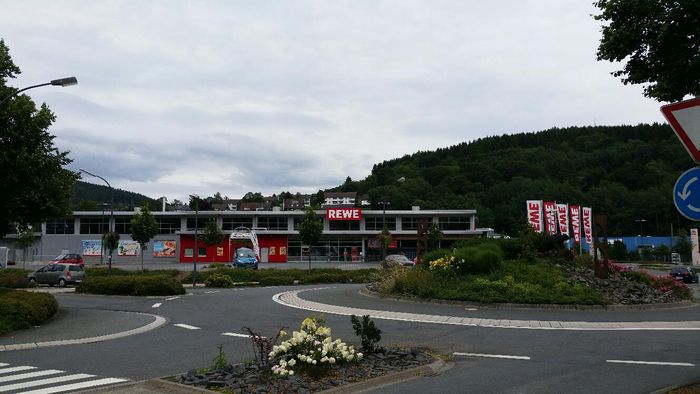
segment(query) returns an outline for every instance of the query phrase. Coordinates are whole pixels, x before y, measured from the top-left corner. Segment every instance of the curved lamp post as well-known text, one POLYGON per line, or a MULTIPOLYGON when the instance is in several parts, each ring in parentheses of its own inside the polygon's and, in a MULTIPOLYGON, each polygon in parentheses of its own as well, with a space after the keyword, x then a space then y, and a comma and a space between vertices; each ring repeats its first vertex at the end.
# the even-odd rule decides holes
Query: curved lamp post
MULTIPOLYGON (((110 213, 110 219, 108 227, 108 231, 112 232, 113 222, 114 191, 114 190, 108 181, 104 178, 98 175, 81 168, 79 168, 79 172, 81 172, 100 179, 105 182, 110 189, 111 194, 110 213)), ((112 252, 110 249, 110 253, 108 259, 108 270, 112 271, 111 270, 112 260, 112 252)))
POLYGON ((194 289, 196 287, 197 263, 198 249, 198 207, 199 195, 195 194, 190 195, 191 200, 193 199, 195 203, 195 219, 194 242, 193 265, 192 285, 194 289))
POLYGON ((64 78, 53 80, 47 83, 40 84, 31 86, 18 90, 15 92, 4 98, 0 102, 0 106, 6 101, 24 91, 35 88, 40 87, 52 85, 53 86, 60 86, 62 87, 76 85, 78 82, 75 77, 67 77, 69 78, 64 78))

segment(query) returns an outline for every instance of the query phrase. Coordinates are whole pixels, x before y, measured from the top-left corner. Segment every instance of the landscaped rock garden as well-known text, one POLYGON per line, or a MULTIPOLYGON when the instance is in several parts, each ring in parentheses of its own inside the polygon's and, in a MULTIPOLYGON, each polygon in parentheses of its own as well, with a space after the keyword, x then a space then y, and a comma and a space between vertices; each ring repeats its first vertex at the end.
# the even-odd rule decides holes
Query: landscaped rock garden
POLYGON ((228 365, 222 370, 211 370, 200 372, 196 370, 191 370, 186 373, 175 377, 175 381, 182 384, 222 391, 229 390, 234 393, 313 393, 413 368, 428 364, 434 361, 433 357, 423 349, 412 348, 404 349, 387 348, 366 356, 358 362, 350 364, 337 364, 329 366, 326 372, 321 376, 316 377, 309 374, 295 374, 291 376, 279 377, 272 375, 269 370, 262 370, 256 363, 228 365))

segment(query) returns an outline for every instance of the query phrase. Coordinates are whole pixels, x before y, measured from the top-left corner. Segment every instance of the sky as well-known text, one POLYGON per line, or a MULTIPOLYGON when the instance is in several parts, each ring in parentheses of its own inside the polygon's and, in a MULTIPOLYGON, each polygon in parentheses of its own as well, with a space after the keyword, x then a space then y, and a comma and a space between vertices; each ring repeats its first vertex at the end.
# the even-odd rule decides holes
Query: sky
MULTIPOLYGON (((556 127, 664 122, 657 101, 643 97, 642 86, 624 84, 610 74, 622 65, 595 61, 602 25, 591 17, 598 12, 591 1, 529 0, 477 1, 454 0, 252 1, 64 1, 0 0, 0 34, 22 74, 7 84, 20 88, 74 75, 80 84, 69 87, 45 87, 26 91, 36 103, 46 102, 58 118, 50 129, 59 150, 70 151, 70 170, 82 168, 106 178, 113 186, 157 198, 188 200, 188 195, 242 197, 246 192, 277 193, 284 191, 308 193, 342 184, 349 175, 354 181, 368 177, 374 164, 416 152, 450 146, 488 136, 538 131, 556 127)), ((101 180, 85 175, 84 181, 101 184, 101 180)))

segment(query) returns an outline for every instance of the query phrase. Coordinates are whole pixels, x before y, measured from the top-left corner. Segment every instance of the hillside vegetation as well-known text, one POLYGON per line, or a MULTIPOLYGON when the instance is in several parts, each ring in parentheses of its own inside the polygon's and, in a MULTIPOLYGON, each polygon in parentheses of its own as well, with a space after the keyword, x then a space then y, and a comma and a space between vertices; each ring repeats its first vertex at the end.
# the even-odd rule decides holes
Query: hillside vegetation
POLYGON ((525 225, 525 201, 531 198, 592 206, 596 213, 608 214, 609 235, 638 234, 640 229, 636 219, 646 219, 644 235, 669 235, 670 225, 688 227, 689 223, 677 215, 672 198, 672 188, 678 176, 694 164, 670 128, 660 124, 642 124, 635 126, 611 126, 556 128, 540 132, 488 137, 431 152, 420 152, 375 165, 370 176, 361 181, 348 181, 334 190, 367 193, 374 204, 386 198, 393 209, 408 208, 413 204, 425 208, 469 208, 478 210, 479 227, 492 227, 499 232, 515 234, 525 225), (403 176, 406 182, 395 181, 403 176))

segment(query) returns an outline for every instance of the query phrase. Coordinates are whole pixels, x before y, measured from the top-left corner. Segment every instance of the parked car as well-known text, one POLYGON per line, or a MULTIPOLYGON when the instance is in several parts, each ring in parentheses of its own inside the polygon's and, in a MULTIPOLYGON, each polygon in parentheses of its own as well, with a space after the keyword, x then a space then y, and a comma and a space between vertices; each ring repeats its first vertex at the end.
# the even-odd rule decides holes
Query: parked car
POLYGON ((49 264, 33 272, 28 275, 28 281, 33 284, 47 284, 51 286, 56 285, 64 287, 68 284, 79 284, 84 280, 85 276, 84 268, 80 264, 58 263, 49 264))
POLYGON ((78 264, 84 268, 84 260, 80 254, 75 254, 69 253, 67 254, 61 254, 55 258, 50 261, 49 264, 61 263, 72 264, 78 264))
POLYGON ((387 262, 394 262, 398 263, 403 266, 414 266, 415 264, 414 262, 408 259, 405 255, 397 254, 386 255, 385 260, 387 262))
POLYGON ((681 280, 685 283, 698 283, 699 279, 699 275, 692 267, 682 266, 673 267, 670 273, 670 276, 677 280, 681 280))
POLYGON ((240 268, 251 268, 255 270, 259 269, 258 268, 258 259, 254 251, 249 248, 242 247, 235 250, 233 266, 240 268))

